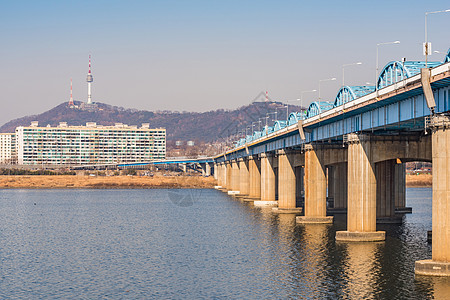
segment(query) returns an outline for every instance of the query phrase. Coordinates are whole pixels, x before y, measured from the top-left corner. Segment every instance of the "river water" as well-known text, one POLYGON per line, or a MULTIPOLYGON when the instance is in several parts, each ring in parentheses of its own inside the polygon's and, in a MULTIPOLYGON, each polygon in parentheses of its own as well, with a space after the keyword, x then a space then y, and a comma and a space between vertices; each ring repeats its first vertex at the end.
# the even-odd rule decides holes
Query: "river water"
POLYGON ((294 215, 274 215, 269 208, 258 208, 214 190, 0 190, 0 298, 16 298, 39 299, 43 298, 112 299, 193 299, 208 298, 257 299, 261 298, 282 299, 424 299, 428 298, 445 299, 450 297, 450 278, 414 276, 414 261, 431 257, 431 247, 426 240, 426 231, 431 229, 431 188, 407 189, 407 205, 413 207, 413 214, 406 215, 402 225, 378 225, 377 230, 386 230, 386 241, 379 243, 339 243, 335 241, 335 231, 347 229, 345 215, 336 215, 334 225, 296 225, 294 215))

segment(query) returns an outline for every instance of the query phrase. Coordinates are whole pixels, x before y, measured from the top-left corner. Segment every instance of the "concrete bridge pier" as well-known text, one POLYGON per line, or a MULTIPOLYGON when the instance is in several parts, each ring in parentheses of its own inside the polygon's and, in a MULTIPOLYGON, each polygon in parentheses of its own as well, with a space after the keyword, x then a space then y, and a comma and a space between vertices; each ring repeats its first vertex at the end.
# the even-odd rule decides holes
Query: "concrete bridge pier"
POLYGON ((225 186, 226 190, 232 190, 232 166, 231 161, 226 161, 225 164, 226 168, 224 169, 226 170, 225 175, 225 186))
POLYGON ((394 168, 395 170, 394 176, 394 180, 396 183, 394 187, 394 195, 395 209, 397 213, 412 213, 412 207, 406 207, 406 163, 397 163, 394 168))
POLYGON ((207 177, 211 175, 211 165, 208 163, 203 163, 199 164, 199 165, 202 171, 202 176, 207 177))
POLYGON ((247 198, 252 199, 260 199, 261 197, 261 163, 259 159, 258 161, 258 158, 254 156, 250 156, 248 157, 249 169, 249 194, 247 198))
POLYGON ((450 276, 450 117, 446 116, 433 116, 429 125, 432 130, 432 160, 433 166, 432 199, 432 232, 433 236, 432 247, 432 259, 416 261, 415 266, 415 273, 421 275, 450 276))
POLYGON ((231 184, 229 194, 238 194, 240 193, 239 188, 240 190, 240 177, 239 162, 236 160, 231 160, 231 176, 230 181, 231 179, 231 184))
POLYGON ((297 166, 299 167, 295 167, 296 188, 296 196, 297 206, 303 205, 299 203, 303 203, 304 199, 303 200, 304 194, 304 166, 297 166))
POLYGON ((242 195, 247 196, 249 193, 249 183, 250 179, 249 170, 249 161, 245 158, 241 158, 238 160, 239 166, 239 191, 240 191, 239 195, 242 195))
MULTIPOLYGON (((376 198, 377 223, 402 223, 402 215, 395 215, 395 204, 397 196, 396 196, 395 192, 401 189, 399 185, 403 184, 396 177, 396 160, 387 160, 375 164, 376 182, 377 185, 376 198)), ((404 184, 402 188, 405 188, 404 184)))
POLYGON ((261 201, 254 201, 254 205, 257 206, 277 205, 275 197, 275 187, 276 181, 274 169, 274 155, 271 153, 262 153, 261 156, 261 201))
POLYGON ((324 154, 322 149, 316 149, 316 147, 311 145, 305 145, 305 176, 304 180, 305 188, 305 202, 304 209, 305 215, 296 217, 297 223, 333 223, 333 216, 326 216, 326 200, 327 188, 326 169, 324 163, 324 154))
POLYGON ((214 179, 217 180, 218 180, 218 173, 217 175, 218 169, 218 165, 219 164, 215 163, 213 165, 213 171, 214 179))
POLYGON ((376 231, 376 194, 377 188, 375 170, 375 165, 372 159, 372 150, 370 136, 361 134, 348 134, 348 201, 347 224, 347 231, 340 231, 336 232, 336 241, 381 241, 385 240, 385 231, 376 231))
MULTIPOLYGON (((333 189, 332 193, 333 197, 333 208, 328 209, 334 213, 346 213, 347 209, 347 163, 339 163, 332 166, 332 183, 331 188, 333 189)), ((330 191, 330 185, 329 188, 330 191)))
POLYGON ((284 150, 279 150, 278 153, 278 208, 273 208, 274 212, 283 213, 300 213, 303 209, 296 207, 296 177, 294 164, 295 160, 295 153, 284 150))
POLYGON ((222 163, 216 163, 214 167, 215 167, 215 172, 214 172, 216 177, 218 188, 223 188, 223 178, 222 180, 223 172, 222 163))

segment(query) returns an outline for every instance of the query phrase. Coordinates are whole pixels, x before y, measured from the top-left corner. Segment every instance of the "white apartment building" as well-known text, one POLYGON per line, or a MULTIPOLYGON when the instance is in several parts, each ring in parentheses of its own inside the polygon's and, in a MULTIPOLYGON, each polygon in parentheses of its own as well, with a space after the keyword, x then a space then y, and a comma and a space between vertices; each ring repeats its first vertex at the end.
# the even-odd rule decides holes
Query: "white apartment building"
POLYGON ((0 133, 0 163, 5 164, 11 164, 16 163, 16 158, 15 144, 16 146, 15 139, 15 134, 13 133, 0 133))
POLYGON ((158 159, 165 159, 166 153, 166 130, 162 128, 150 129, 148 123, 144 123, 140 128, 119 123, 114 126, 102 126, 92 122, 87 123, 86 126, 69 126, 63 121, 56 127, 39 127, 37 122, 33 122, 29 127, 16 127, 17 163, 26 165, 47 164, 59 165, 64 164, 79 165, 90 164, 131 163, 146 162, 158 159))

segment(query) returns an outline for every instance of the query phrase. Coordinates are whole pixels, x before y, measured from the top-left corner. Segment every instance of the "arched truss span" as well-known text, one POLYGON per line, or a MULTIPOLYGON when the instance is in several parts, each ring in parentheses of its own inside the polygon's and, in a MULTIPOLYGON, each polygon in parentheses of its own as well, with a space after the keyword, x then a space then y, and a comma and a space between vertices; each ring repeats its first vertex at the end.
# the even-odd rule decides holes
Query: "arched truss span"
POLYGON ((302 113, 300 112, 294 112, 290 114, 288 120, 288 126, 295 124, 297 124, 299 120, 304 119, 303 117, 302 119, 302 113))
POLYGON ((332 108, 333 106, 333 104, 329 102, 325 101, 313 101, 309 106, 306 114, 308 119, 319 114, 323 112, 332 108))
POLYGON ((274 123, 274 131, 275 131, 285 128, 287 125, 287 121, 281 120, 279 120, 274 123))
POLYGON ((333 106, 336 107, 348 102, 356 99, 372 92, 375 90, 375 86, 343 86, 338 92, 334 102, 333 106))
POLYGON ((255 140, 261 137, 261 131, 255 131, 253 134, 253 140, 255 140))
POLYGON ((450 47, 449 49, 446 56, 444 60, 444 63, 450 62, 450 47))
MULTIPOLYGON (((377 83, 377 89, 381 89, 385 87, 420 73, 420 69, 426 67, 426 63, 419 61, 408 61, 404 62, 396 61, 392 61, 387 64, 382 70, 378 78, 377 83)), ((436 67, 442 63, 439 62, 428 62, 428 68, 436 67)))

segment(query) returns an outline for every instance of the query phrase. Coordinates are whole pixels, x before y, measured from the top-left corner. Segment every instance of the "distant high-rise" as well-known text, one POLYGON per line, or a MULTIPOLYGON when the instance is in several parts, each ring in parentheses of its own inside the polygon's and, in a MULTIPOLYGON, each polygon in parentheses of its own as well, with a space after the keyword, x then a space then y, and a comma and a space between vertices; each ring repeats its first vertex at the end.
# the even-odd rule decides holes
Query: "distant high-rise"
POLYGON ((91 73, 91 55, 89 55, 89 69, 86 81, 87 81, 88 85, 88 95, 87 104, 92 104, 91 93, 91 84, 93 81, 93 77, 91 73))

